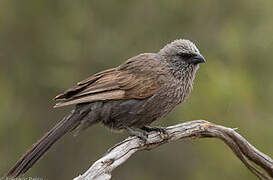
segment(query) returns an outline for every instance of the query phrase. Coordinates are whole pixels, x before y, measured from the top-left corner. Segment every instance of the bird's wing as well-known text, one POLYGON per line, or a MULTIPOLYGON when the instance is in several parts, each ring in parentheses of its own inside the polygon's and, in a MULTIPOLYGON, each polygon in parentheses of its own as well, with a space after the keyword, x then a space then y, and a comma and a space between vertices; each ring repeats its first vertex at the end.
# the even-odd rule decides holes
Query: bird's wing
POLYGON ((55 100, 61 100, 53 107, 59 107, 74 104, 85 103, 97 101, 115 100, 126 99, 143 99, 149 97, 159 90, 162 85, 166 80, 166 72, 163 67, 160 63, 160 61, 155 59, 154 55, 146 53, 134 57, 128 60, 118 67, 103 71, 93 75, 87 79, 80 82, 74 87, 69 89, 63 93, 55 97, 55 100))

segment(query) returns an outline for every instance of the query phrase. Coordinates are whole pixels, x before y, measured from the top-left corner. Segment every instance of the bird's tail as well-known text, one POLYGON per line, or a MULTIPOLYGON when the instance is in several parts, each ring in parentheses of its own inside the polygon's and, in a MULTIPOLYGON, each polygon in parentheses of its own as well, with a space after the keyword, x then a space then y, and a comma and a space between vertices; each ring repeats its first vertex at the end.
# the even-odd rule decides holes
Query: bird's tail
POLYGON ((48 132, 38 141, 34 144, 32 146, 17 162, 9 171, 6 175, 6 177, 17 177, 22 174, 24 173, 33 166, 54 143, 63 136, 69 131, 73 129, 78 125, 82 115, 82 113, 80 113, 75 110, 73 110, 68 116, 64 117, 62 121, 61 121, 56 125, 48 132))

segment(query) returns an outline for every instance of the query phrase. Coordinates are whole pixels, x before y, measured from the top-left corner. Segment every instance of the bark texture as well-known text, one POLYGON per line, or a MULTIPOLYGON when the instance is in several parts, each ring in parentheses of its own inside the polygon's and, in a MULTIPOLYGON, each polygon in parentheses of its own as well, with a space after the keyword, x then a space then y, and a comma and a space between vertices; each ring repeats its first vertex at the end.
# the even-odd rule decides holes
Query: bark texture
POLYGON ((107 180, 111 179, 111 175, 112 171, 126 161, 132 155, 138 151, 143 150, 150 150, 159 146, 166 143, 176 141, 180 139, 201 138, 217 138, 223 141, 243 163, 250 171, 260 179, 265 180, 273 180, 273 160, 268 156, 264 154, 258 150, 253 146, 244 138, 233 129, 211 123, 207 121, 201 120, 195 120, 167 127, 166 128, 167 135, 163 136, 163 135, 157 132, 153 132, 149 133, 148 139, 146 143, 142 140, 136 137, 130 137, 119 143, 113 147, 109 149, 107 153, 101 158, 94 163, 84 174, 73 179, 76 180, 107 180))

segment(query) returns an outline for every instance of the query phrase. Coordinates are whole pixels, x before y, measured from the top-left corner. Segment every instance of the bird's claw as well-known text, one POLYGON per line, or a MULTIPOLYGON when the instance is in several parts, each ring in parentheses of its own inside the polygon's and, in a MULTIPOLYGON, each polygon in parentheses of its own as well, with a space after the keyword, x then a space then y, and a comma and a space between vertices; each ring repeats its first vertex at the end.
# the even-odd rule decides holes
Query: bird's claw
POLYGON ((147 132, 151 132, 154 131, 159 132, 160 135, 162 139, 168 139, 169 136, 166 130, 166 128, 162 127, 151 127, 145 126, 141 128, 143 130, 147 132))
POLYGON ((130 136, 136 136, 142 140, 146 143, 148 139, 148 133, 147 132, 143 132, 135 130, 129 127, 125 127, 125 128, 130 136))

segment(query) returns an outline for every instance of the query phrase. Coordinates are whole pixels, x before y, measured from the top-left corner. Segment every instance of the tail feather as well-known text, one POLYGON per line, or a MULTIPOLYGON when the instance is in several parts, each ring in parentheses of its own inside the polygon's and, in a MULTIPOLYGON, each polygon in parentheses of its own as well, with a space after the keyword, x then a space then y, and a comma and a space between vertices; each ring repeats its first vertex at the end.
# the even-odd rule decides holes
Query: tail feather
POLYGON ((24 173, 34 165, 54 143, 69 131, 74 128, 79 124, 81 117, 83 114, 74 110, 68 115, 69 116, 64 117, 62 121, 61 121, 56 125, 48 132, 38 141, 34 144, 32 146, 17 162, 10 170, 6 175, 8 177, 17 177, 20 175, 24 173))

